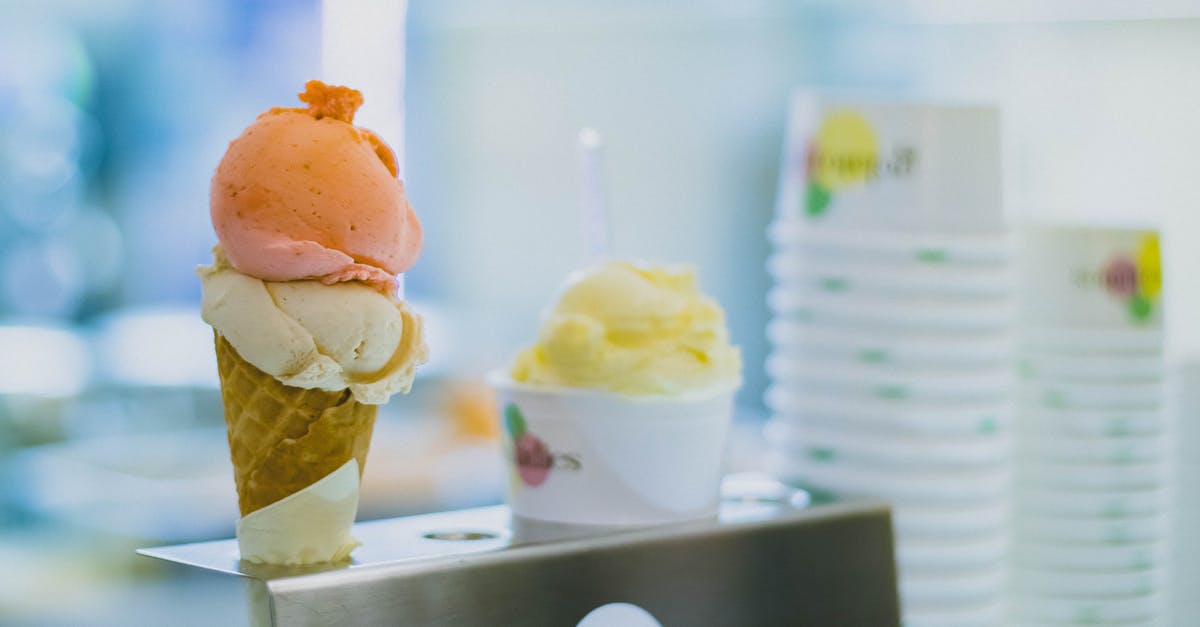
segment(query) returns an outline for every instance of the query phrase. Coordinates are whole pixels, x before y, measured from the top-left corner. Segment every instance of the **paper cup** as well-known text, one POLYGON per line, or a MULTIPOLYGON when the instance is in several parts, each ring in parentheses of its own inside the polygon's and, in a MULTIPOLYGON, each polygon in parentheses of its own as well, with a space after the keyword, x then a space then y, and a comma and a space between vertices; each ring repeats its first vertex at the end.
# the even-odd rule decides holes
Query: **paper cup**
POLYGON ((914 302, 878 297, 835 295, 823 292, 794 290, 778 286, 768 291, 768 307, 783 318, 799 322, 809 322, 841 329, 909 331, 949 334, 983 334, 1007 331, 1013 324, 1013 312, 1010 306, 989 302, 978 304, 971 303, 924 301, 914 302))
POLYGON ((1023 540, 1013 545, 1013 560, 1015 564, 1046 571, 1076 571, 1093 572, 1145 570, 1164 566, 1167 562, 1167 553, 1165 543, 1161 541, 1120 545, 1074 545, 1055 542, 1039 542, 1023 540))
POLYGON ((960 572, 985 570, 1000 566, 1008 553, 1010 544, 1005 535, 1000 533, 986 537, 967 540, 954 538, 931 539, 920 537, 910 537, 898 530, 895 550, 898 567, 905 573, 950 576, 960 572))
POLYGON ((1161 410, 1107 410, 1103 409, 1083 410, 1051 410, 1043 408, 1022 408, 1020 422, 1021 432, 1033 437, 1043 434, 1080 437, 1148 436, 1162 433, 1164 427, 1165 417, 1161 410))
POLYGON ((1145 410, 1161 408, 1165 401, 1165 389, 1162 383, 1089 384, 1085 383, 1049 381, 1045 379, 1023 382, 1021 397, 1026 403, 1048 409, 1062 410, 1069 409, 1124 410, 1145 410))
POLYGON ((866 367, 962 371, 987 370, 1010 367, 1013 356, 1013 339, 1005 334, 953 337, 937 332, 926 333, 888 332, 877 329, 849 330, 775 318, 767 326, 767 336, 777 353, 791 357, 812 359, 837 364, 857 364, 866 367))
POLYGON ((1014 529, 1019 542, 1026 540, 1067 544, 1092 544, 1123 545, 1164 540, 1168 532, 1167 516, 1161 515, 1107 519, 1082 517, 1056 517, 1030 514, 1022 512, 1015 518, 1014 529))
POLYGON ((902 605, 950 607, 974 606, 999 600, 1004 595, 1006 579, 1005 569, 998 566, 975 572, 960 572, 950 576, 927 575, 905 572, 901 567, 898 584, 902 605))
POLYGON ((875 497, 906 505, 929 504, 955 504, 960 505, 993 503, 1006 496, 1011 479, 1011 472, 1003 466, 994 469, 965 471, 925 471, 919 469, 903 473, 898 473, 885 467, 866 467, 840 460, 817 461, 803 458, 792 458, 773 452, 767 455, 766 463, 769 470, 783 480, 802 486, 843 496, 875 497))
POLYGON ((1068 382, 1094 382, 1114 383, 1163 381, 1165 375, 1165 364, 1161 355, 1155 354, 1149 356, 1131 355, 1117 357, 1093 356, 1080 356, 1030 352, 1026 350, 1019 360, 1019 369, 1022 377, 1029 380, 1056 380, 1068 382))
POLYGON ((1061 462, 1100 463, 1117 464, 1160 461, 1165 459, 1167 452, 1163 438, 1158 436, 1066 437, 1043 434, 1031 435, 1018 439, 1017 449, 1020 455, 1032 459, 1061 462))
POLYGON ((888 372, 858 366, 838 367, 809 360, 790 359, 775 353, 766 360, 766 372, 773 380, 786 383, 792 390, 805 395, 824 395, 832 391, 840 397, 853 397, 903 402, 998 402, 1008 398, 1014 387, 1013 377, 1008 372, 1001 370, 989 372, 931 376, 899 371, 888 372))
POLYGON ((1158 236, 1155 232, 1127 229, 1067 228, 1029 228, 1022 233, 1018 258, 1021 263, 1022 319, 1032 323, 1070 327, 1090 326, 1131 329, 1160 327, 1162 320, 1161 280, 1158 236))
POLYGON ((1021 485, 1014 490, 1014 501, 1021 512, 1054 516, 1112 518, 1161 514, 1167 511, 1168 501, 1165 489, 1098 491, 1080 491, 1065 489, 1043 488, 1021 485))
POLYGON ((958 506, 912 506, 898 505, 893 508, 893 525, 898 535, 908 539, 919 539, 940 540, 982 538, 993 537, 1006 531, 1011 511, 1003 500, 972 507, 958 506))
POLYGON ((1054 596, 1100 599, 1125 596, 1130 597, 1151 595, 1162 590, 1166 580, 1161 570, 1157 569, 1123 572, 1097 573, 1046 571, 1025 567, 1015 567, 1012 572, 1013 590, 1020 593, 1054 596))
POLYGON ((883 433, 940 436, 988 435, 1010 431, 1012 411, 1006 403, 976 403, 947 406, 928 403, 901 404, 877 399, 865 399, 803 396, 783 385, 776 384, 768 387, 765 397, 766 405, 782 420, 799 424, 846 425, 858 430, 872 430, 883 433))
POLYGON ((503 420, 504 454, 510 470, 508 501, 515 515, 537 520, 588 525, 650 525, 707 517, 716 514, 725 440, 731 417, 734 387, 691 398, 638 398, 581 389, 534 386, 514 382, 497 372, 488 379, 497 391, 503 420))
POLYGON ((773 419, 765 427, 765 439, 775 448, 791 456, 807 457, 816 461, 839 458, 864 466, 894 466, 898 473, 917 468, 957 468, 994 467, 1007 461, 1010 457, 1011 443, 1009 437, 998 435, 952 437, 920 437, 859 433, 829 427, 801 426, 773 419))
POLYGON ((929 605, 913 602, 904 604, 903 617, 903 627, 992 627, 1003 624, 1006 616, 1006 605, 1002 602, 994 602, 976 606, 956 607, 948 607, 937 604, 929 605))
POLYGON ((1165 464, 1160 463, 1145 463, 1114 465, 1106 464, 1071 464, 1019 459, 1016 464, 1018 486, 1030 486, 1085 491, 1104 491, 1154 489, 1165 486, 1166 474, 1165 464))
POLYGON ((1012 236, 1006 232, 979 234, 951 234, 944 232, 915 233, 909 232, 888 232, 828 227, 815 227, 799 221, 775 221, 768 229, 768 239, 778 248, 786 250, 798 249, 835 259, 859 260, 868 259, 885 263, 914 263, 929 267, 956 266, 987 266, 1007 263, 1013 257, 1015 246, 1012 236))
POLYGON ((1018 343, 1020 349, 1047 353, 1077 356, 1100 355, 1114 358, 1127 355, 1139 355, 1149 357, 1161 355, 1164 347, 1164 334, 1158 328, 1136 329, 1093 327, 1040 326, 1024 321, 1021 325, 1018 343))
POLYGON ((959 267, 947 266, 932 268, 916 263, 897 263, 838 260, 832 261, 822 255, 792 251, 777 253, 767 259, 767 271, 780 285, 836 294, 873 295, 903 300, 938 299, 972 301, 1004 301, 1013 298, 1014 277, 1006 266, 988 267, 959 267))
POLYGON ((1010 604, 1012 616, 1019 619, 1044 621, 1059 624, 1126 624, 1156 618, 1164 607, 1162 597, 1157 594, 1105 599, 1082 599, 1060 598, 1027 594, 1015 594, 1010 604))

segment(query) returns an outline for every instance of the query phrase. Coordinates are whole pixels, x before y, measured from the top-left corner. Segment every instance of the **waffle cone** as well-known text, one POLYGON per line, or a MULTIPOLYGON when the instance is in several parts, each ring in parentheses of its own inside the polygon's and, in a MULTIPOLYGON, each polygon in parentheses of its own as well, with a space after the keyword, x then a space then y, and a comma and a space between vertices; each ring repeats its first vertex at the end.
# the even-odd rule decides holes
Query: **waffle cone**
POLYGON ((361 477, 378 406, 356 402, 349 390, 333 392, 287 386, 243 359, 225 338, 217 334, 215 340, 224 410, 241 514, 246 515, 303 489, 336 470, 352 458, 356 458, 361 477))

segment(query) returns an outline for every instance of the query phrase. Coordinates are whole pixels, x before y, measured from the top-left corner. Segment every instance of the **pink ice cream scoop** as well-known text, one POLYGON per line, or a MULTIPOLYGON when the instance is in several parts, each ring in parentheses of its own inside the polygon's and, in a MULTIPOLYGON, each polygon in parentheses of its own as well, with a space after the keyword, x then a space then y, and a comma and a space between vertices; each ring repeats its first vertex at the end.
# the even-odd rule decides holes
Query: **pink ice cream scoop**
POLYGON ((263 114, 231 143, 212 180, 210 199, 211 219, 225 254, 232 266, 242 273, 268 281, 318 279, 327 284, 358 279, 390 294, 396 292, 396 275, 410 268, 422 250, 422 227, 407 200, 402 182, 398 178, 395 154, 376 134, 352 125, 354 113, 363 102, 359 91, 310 80, 300 97, 308 108, 274 108, 263 114))

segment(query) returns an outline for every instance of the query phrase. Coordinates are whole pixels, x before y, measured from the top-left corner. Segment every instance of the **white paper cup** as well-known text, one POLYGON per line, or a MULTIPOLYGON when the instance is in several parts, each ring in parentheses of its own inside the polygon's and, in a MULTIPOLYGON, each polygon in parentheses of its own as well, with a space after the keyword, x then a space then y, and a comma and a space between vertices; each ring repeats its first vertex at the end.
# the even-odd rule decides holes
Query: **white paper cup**
POLYGON ((923 333, 892 332, 876 329, 848 330, 837 327, 826 327, 813 323, 799 323, 783 319, 774 319, 767 326, 767 336, 777 353, 791 357, 813 359, 831 363, 863 365, 867 367, 963 371, 986 370, 1010 367, 1013 356, 1013 341, 1011 336, 1003 334, 957 337, 949 337, 939 332, 923 333))
POLYGON ((1108 410, 1104 409, 1082 410, 1053 410, 1041 408, 1022 408, 1019 419, 1021 432, 1031 437, 1042 434, 1083 437, 1149 436, 1162 433, 1166 417, 1161 410, 1108 410))
POLYGON ((791 359, 783 355, 773 354, 766 360, 766 372, 773 380, 782 382, 799 394, 823 396, 833 392, 836 396, 903 402, 965 403, 976 402, 1000 402, 1009 397, 1014 388, 1014 380, 1011 374, 1004 370, 979 373, 953 374, 930 376, 905 371, 884 371, 858 366, 837 367, 812 360, 791 359))
POLYGON ((1006 576, 1004 568, 996 566, 976 572, 960 572, 950 576, 928 575, 906 572, 901 567, 898 584, 902 605, 953 607, 969 607, 999 601, 1005 592, 1006 576))
POLYGON ((691 398, 637 398, 590 390, 536 386, 512 382, 504 373, 495 373, 488 379, 497 391, 501 410, 504 452, 510 471, 508 501, 515 515, 537 520, 587 525, 644 525, 666 523, 713 516, 717 511, 725 440, 732 413, 734 387, 691 398))
POLYGON ((954 265, 985 265, 1005 264, 1014 254, 1014 242, 1012 236, 1006 232, 971 234, 888 232, 828 227, 815 227, 800 221, 776 221, 768 228, 768 238, 776 247, 787 250, 798 249, 821 254, 830 258, 856 260, 867 258, 887 263, 915 263, 931 267, 954 265))
POLYGON ((1117 518, 1061 517, 1037 515, 1021 512, 1014 519, 1014 529, 1018 541, 1052 542, 1065 544, 1086 545, 1094 544, 1121 545, 1159 541, 1165 539, 1169 531, 1167 518, 1163 515, 1117 518))
POLYGON ((1161 436, 1069 437, 1041 434, 1030 434, 1017 440, 1017 451, 1024 457, 1049 461, 1066 462, 1122 464, 1126 463, 1164 461, 1167 454, 1166 446, 1161 436))
POLYGON ((1003 624, 1006 616, 1006 604, 999 601, 976 606, 952 607, 937 604, 929 605, 918 603, 905 603, 903 611, 903 627, 992 627, 1003 624))
POLYGON ((1164 334, 1158 328, 1136 329, 1093 327, 1039 326, 1024 320, 1021 325, 1018 343, 1022 351, 1026 349, 1046 353, 1080 356, 1097 355, 1116 358, 1125 355, 1153 356, 1162 354, 1164 346, 1164 334))
POLYGON ((768 292, 768 307, 783 318, 801 322, 811 322, 836 328, 911 331, 930 333, 982 334, 1004 332, 1011 328, 1014 320, 1012 307, 1001 303, 985 302, 981 304, 971 303, 924 301, 904 301, 880 297, 866 297, 855 295, 834 295, 824 292, 794 290, 777 286, 768 292))
POLYGON ((1106 491, 1156 489, 1165 485, 1166 469, 1163 463, 1145 463, 1114 465, 1110 464, 1074 464, 1018 459, 1015 465, 1017 470, 1017 485, 1085 491, 1106 491))
POLYGON ((1119 383, 1105 384, 1049 381, 1043 378, 1035 381, 1027 381, 1023 383, 1021 397, 1026 403, 1048 409, 1145 410, 1161 408, 1165 401, 1165 389, 1162 383, 1119 383))
POLYGON ((1166 580, 1161 570, 1155 569, 1121 572, 1089 573, 1040 570, 1026 567, 1014 567, 1012 574, 1013 588, 1015 592, 1051 596, 1100 599, 1112 597, 1130 597, 1151 595, 1162 590, 1166 580))
POLYGON ((910 537, 897 529, 896 558, 898 567, 904 572, 914 574, 921 573, 936 576, 952 576, 956 573, 990 569, 1002 565, 1011 546, 1005 534, 999 533, 986 537, 967 539, 950 538, 932 539, 921 537, 910 537))
POLYGON ((1006 497, 1011 480, 1011 472, 1004 466, 986 470, 927 471, 918 469, 903 473, 884 467, 866 467, 840 460, 816 461, 810 459, 787 457, 773 451, 767 455, 766 463, 768 470, 783 480, 809 488, 842 496, 857 496, 882 498, 901 505, 934 504, 954 504, 961 505, 994 503, 1006 497))
POLYGON ((1167 562, 1166 543, 1161 541, 1118 545, 1074 545, 1055 542, 1040 542, 1022 540, 1013 544, 1012 553, 1015 564, 1046 571, 1073 571, 1096 572, 1144 570, 1164 566, 1167 562))
POLYGON ((1030 380, 1047 380, 1118 383, 1162 381, 1165 377, 1165 363, 1160 353, 1148 356, 1132 355, 1109 357, 1099 355, 1081 356, 1030 352, 1026 350, 1019 360, 1019 369, 1023 378, 1030 380))
POLYGON ((1059 624, 1117 624, 1126 625, 1154 618, 1160 615, 1164 607, 1163 598, 1158 595, 1145 595, 1119 598, 1099 599, 1064 598, 1026 594, 1015 594, 1010 604, 1012 617, 1021 619, 1043 621, 1059 624))
POLYGON ((1082 491, 1059 488, 1043 488, 1021 485, 1014 490, 1014 501, 1019 511, 1052 516, 1069 516, 1107 518, 1161 514, 1167 511, 1168 501, 1165 489, 1097 491, 1082 491))
POLYGON ((767 259, 767 271, 778 283, 785 286, 835 294, 872 295, 903 300, 925 298, 968 301, 1003 301, 1013 298, 1014 275, 1006 266, 986 267, 947 266, 931 268, 912 263, 904 264, 840 260, 832 261, 818 254, 809 254, 792 251, 777 253, 767 259))
POLYGON ((928 403, 900 404, 886 400, 804 396, 784 385, 776 384, 768 387, 765 397, 766 404, 779 419, 794 423, 830 425, 845 424, 857 430, 874 430, 880 433, 944 436, 986 435, 1011 431, 1012 411, 1006 403, 977 403, 947 406, 928 403))
POLYGON ((902 436, 856 432, 836 428, 793 424, 786 421, 772 420, 767 423, 764 432, 766 440, 775 448, 790 456, 808 457, 817 461, 834 458, 841 458, 861 466, 893 466, 898 473, 917 468, 937 469, 992 467, 1005 463, 1010 457, 1011 447, 1010 438, 998 434, 979 436, 941 437, 902 436))
POLYGON ((897 534, 907 540, 920 539, 944 541, 954 539, 989 538, 1006 532, 1011 511, 1003 500, 975 506, 910 506, 900 505, 893 508, 893 525, 897 534))
POLYGON ((1022 299, 1024 319, 1034 323, 1068 326, 1098 326, 1120 328, 1144 328, 1161 326, 1162 316, 1160 261, 1156 233, 1129 229, 1069 228, 1030 228, 1021 233, 1020 244, 1021 288, 1027 296, 1022 299))

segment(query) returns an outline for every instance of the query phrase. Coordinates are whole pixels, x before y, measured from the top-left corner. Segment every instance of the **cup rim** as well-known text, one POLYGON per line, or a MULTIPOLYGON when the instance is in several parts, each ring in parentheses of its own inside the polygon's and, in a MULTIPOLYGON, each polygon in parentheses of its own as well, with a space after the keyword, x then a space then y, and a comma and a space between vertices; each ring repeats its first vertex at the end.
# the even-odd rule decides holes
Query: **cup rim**
POLYGON ((899 231, 867 228, 844 225, 816 225, 801 219, 776 218, 767 227, 768 239, 777 246, 802 243, 806 241, 819 240, 828 247, 841 248, 852 251, 867 251, 888 254, 904 254, 932 248, 945 249, 967 259, 1010 259, 1015 257, 1014 248, 1017 241, 1014 233, 1006 228, 969 231, 927 230, 899 231))
POLYGON ((592 398, 614 400, 639 404, 675 403, 684 402, 703 402, 713 400, 724 395, 733 396, 741 388, 743 381, 741 375, 733 382, 693 392, 688 392, 678 395, 633 395, 605 390, 577 387, 537 384, 517 381, 510 376, 508 366, 490 370, 486 376, 486 383, 496 390, 511 390, 527 393, 568 398, 592 398))

